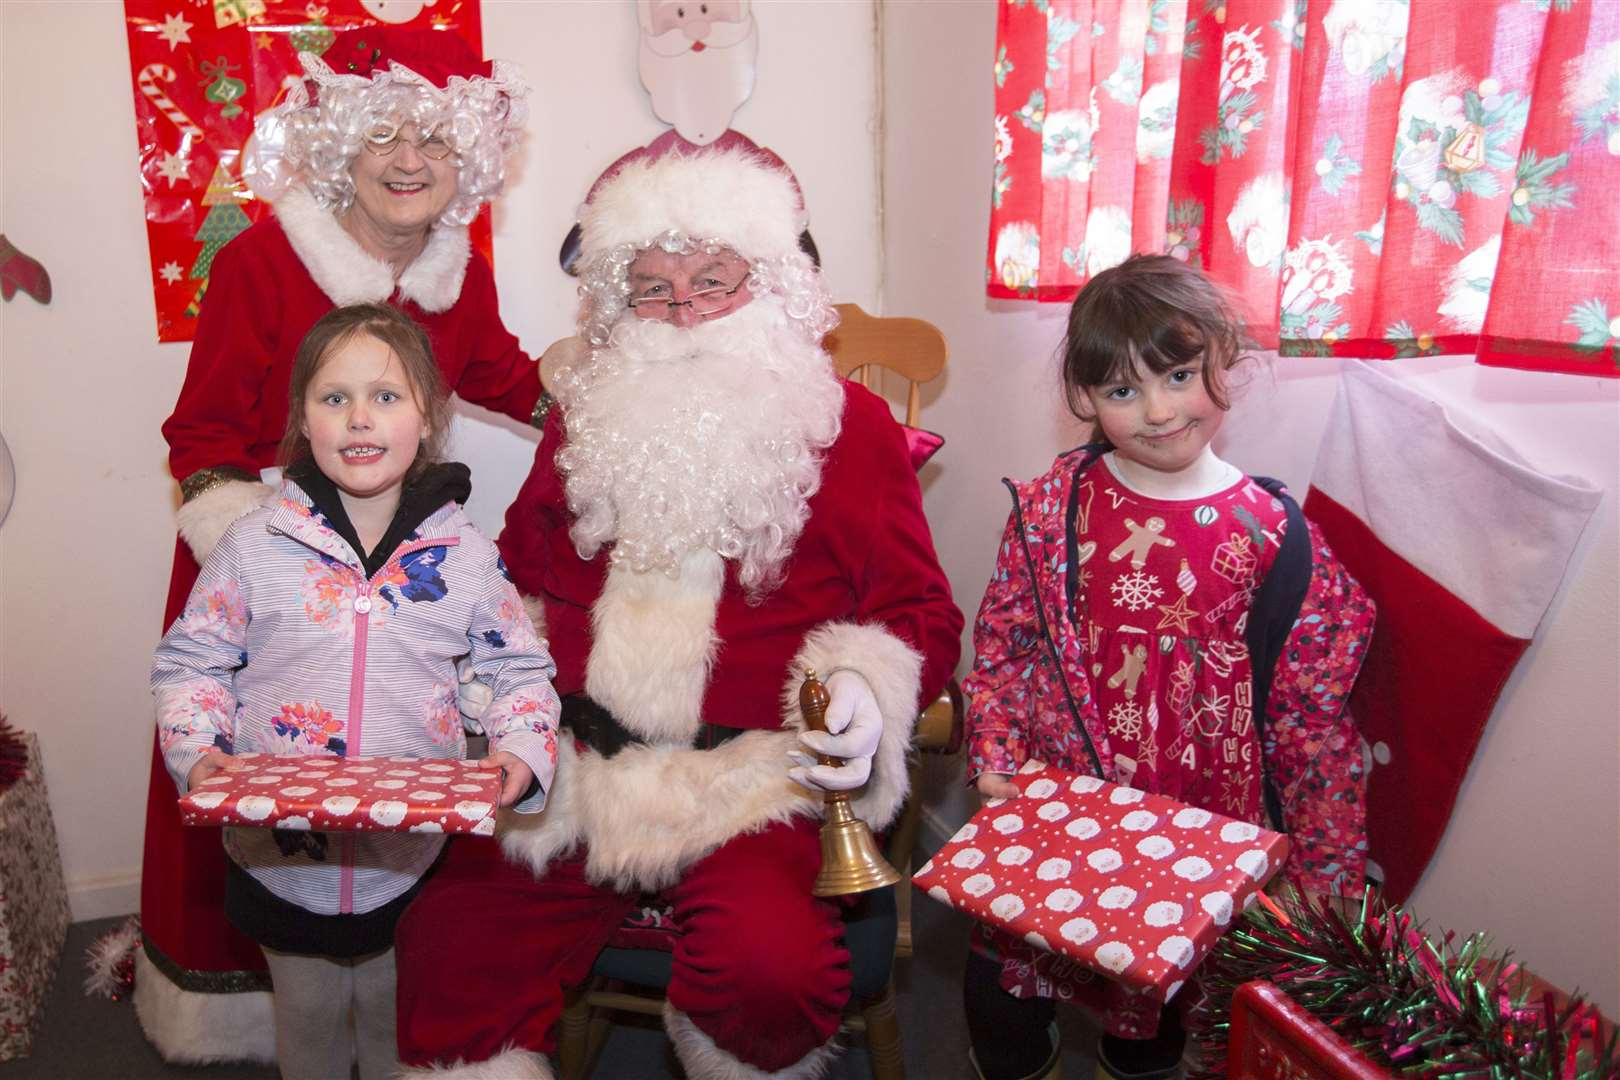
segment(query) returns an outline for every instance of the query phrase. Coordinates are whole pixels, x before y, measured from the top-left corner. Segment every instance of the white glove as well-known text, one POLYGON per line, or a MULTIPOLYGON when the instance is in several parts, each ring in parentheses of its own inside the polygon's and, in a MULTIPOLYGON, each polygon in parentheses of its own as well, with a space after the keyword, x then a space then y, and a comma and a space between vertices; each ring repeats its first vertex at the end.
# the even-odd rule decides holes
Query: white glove
POLYGON ((864 677, 853 670, 835 671, 825 683, 830 699, 825 718, 828 732, 804 731, 799 734, 799 743, 814 753, 845 759, 845 764, 837 767, 817 764, 811 754, 793 750, 788 756, 799 764, 788 773, 799 784, 829 791, 849 790, 863 786, 870 777, 873 757, 879 746, 883 730, 883 721, 874 693, 864 677))
POLYGON ((478 723, 493 701, 493 692, 490 686, 478 680, 469 658, 463 657, 457 663, 458 688, 457 693, 458 708, 469 723, 469 727, 481 732, 483 727, 478 723))

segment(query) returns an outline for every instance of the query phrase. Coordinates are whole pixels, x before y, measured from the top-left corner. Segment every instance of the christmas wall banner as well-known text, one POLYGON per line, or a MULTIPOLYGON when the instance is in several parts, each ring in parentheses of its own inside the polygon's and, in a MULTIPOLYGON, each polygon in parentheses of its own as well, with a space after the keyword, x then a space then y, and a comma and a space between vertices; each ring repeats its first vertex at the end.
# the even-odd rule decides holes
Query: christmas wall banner
MULTIPOLYGON (((325 53, 341 31, 385 23, 458 34, 482 57, 480 0, 328 0, 323 4, 285 0, 125 0, 139 157, 159 341, 192 341, 213 258, 221 247, 269 211, 242 182, 239 162, 258 115, 281 102, 289 79, 303 77, 298 52, 325 53)), ((471 225, 472 244, 493 263, 488 207, 471 225)))

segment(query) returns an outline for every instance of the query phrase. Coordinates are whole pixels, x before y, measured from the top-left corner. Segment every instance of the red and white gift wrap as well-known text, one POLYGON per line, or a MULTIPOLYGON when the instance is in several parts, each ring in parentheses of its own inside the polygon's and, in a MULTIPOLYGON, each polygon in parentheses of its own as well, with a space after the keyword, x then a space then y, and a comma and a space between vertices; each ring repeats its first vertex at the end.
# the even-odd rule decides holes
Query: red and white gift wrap
POLYGON ((499 771, 462 760, 429 760, 405 757, 350 758, 246 753, 235 755, 242 768, 204 780, 178 802, 184 826, 228 826, 348 832, 369 831, 493 835, 501 782, 499 771))
POLYGON ((21 735, 27 746, 27 771, 9 788, 0 793, 0 1062, 29 1055, 42 1017, 45 1000, 52 987, 70 917, 64 878, 36 733, 26 732, 21 735))
POLYGON ((1290 843, 1284 835, 1161 796, 1030 761, 1015 779, 1023 794, 1016 800, 990 800, 912 879, 933 898, 1141 992, 1157 1002, 1170 1001, 1229 924, 1285 863, 1290 843))

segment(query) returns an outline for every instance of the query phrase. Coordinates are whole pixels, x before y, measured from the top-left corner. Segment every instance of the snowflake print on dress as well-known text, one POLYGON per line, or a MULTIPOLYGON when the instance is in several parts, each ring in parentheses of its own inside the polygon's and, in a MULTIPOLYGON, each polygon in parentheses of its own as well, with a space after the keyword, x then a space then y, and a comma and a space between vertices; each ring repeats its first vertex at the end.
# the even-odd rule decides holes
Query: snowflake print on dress
POLYGON ((1141 706, 1128 701, 1117 703, 1109 712, 1109 729, 1112 734, 1121 739, 1135 742, 1141 738, 1143 730, 1144 712, 1141 706))
POLYGON ((1138 612, 1148 609, 1163 593, 1163 589, 1158 587, 1157 575, 1149 574, 1142 570, 1136 570, 1117 579, 1110 587, 1116 606, 1122 606, 1132 612, 1138 612))

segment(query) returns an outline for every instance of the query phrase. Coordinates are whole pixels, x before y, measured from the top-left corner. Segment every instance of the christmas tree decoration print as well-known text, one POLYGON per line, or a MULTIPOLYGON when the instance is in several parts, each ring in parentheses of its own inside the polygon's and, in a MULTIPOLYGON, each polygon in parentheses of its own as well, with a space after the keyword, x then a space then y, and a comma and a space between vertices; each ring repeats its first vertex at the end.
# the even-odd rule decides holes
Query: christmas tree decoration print
POLYGON ((335 39, 335 32, 323 22, 328 13, 328 8, 310 2, 305 9, 310 22, 294 30, 289 36, 289 42, 295 52, 322 55, 330 48, 335 39))
POLYGON ((241 114, 245 110, 235 102, 246 94, 247 87, 245 81, 233 77, 230 73, 236 69, 236 65, 229 64, 222 55, 216 62, 202 62, 200 69, 205 84, 204 97, 209 101, 222 106, 220 114, 223 118, 229 119, 241 114))
POLYGON ((193 239, 202 242, 203 246, 189 273, 190 279, 202 281, 208 278, 214 257, 223 245, 250 227, 251 221, 238 204, 243 199, 237 194, 235 182, 227 172, 224 165, 220 164, 216 168, 201 204, 210 208, 193 239))
POLYGON ((1152 606, 1157 599, 1163 595, 1163 589, 1159 588, 1157 576, 1141 570, 1136 570, 1117 579, 1110 587, 1115 605, 1125 607, 1129 612, 1142 612, 1152 606))

